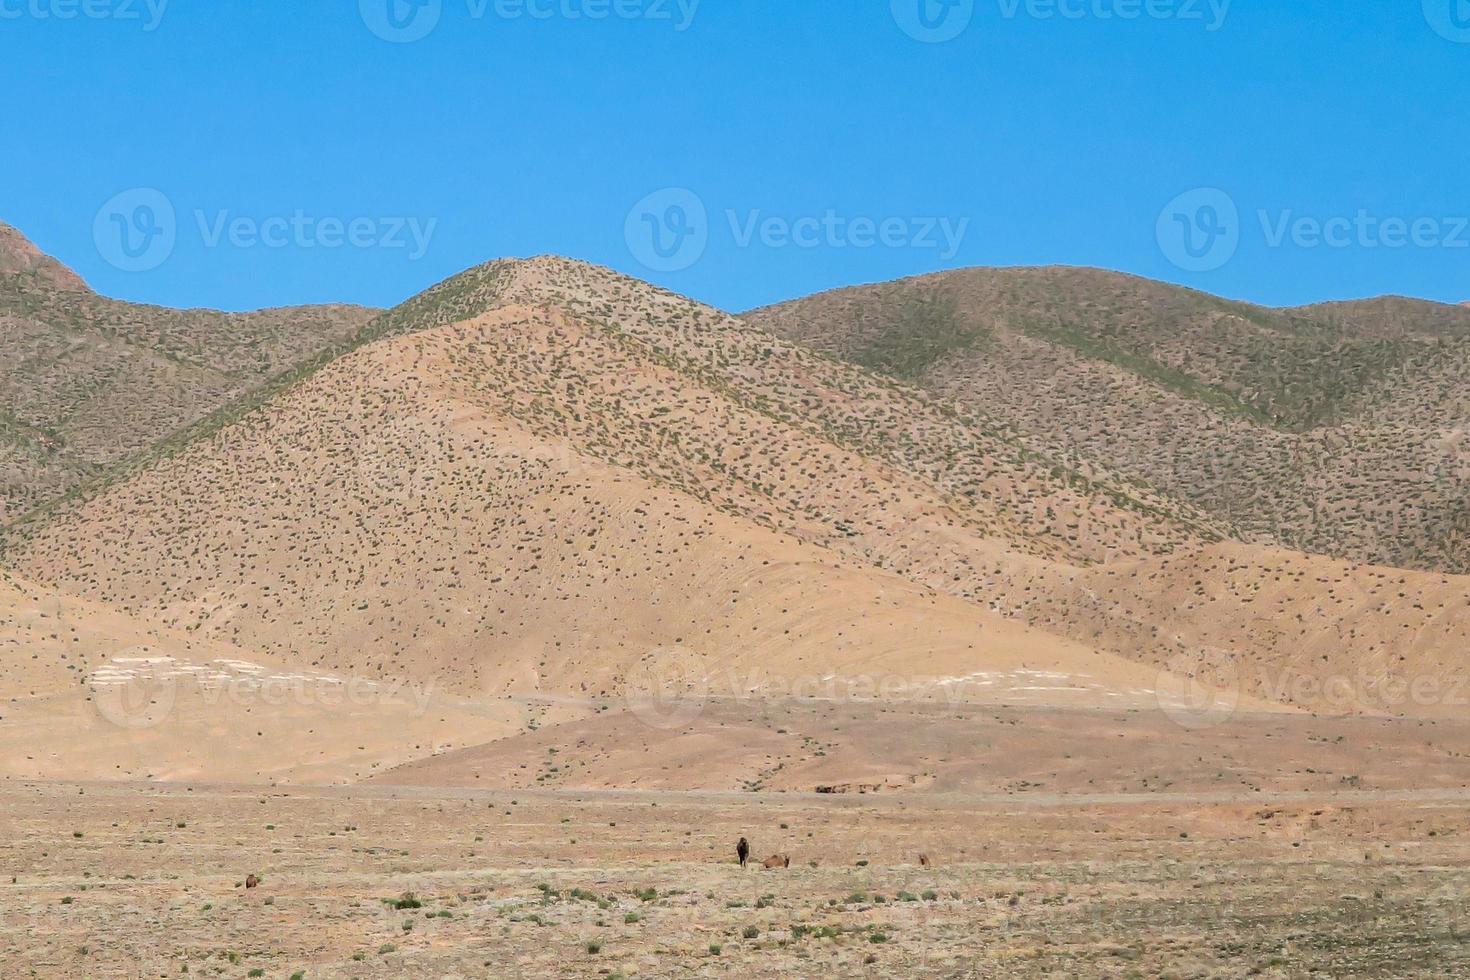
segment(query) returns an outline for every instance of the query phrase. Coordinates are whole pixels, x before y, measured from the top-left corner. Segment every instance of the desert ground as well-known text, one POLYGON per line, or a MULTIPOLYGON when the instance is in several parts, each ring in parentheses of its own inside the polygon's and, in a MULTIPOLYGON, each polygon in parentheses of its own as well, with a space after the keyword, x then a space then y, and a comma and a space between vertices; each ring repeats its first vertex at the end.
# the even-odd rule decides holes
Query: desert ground
POLYGON ((1469 976, 1470 591, 1463 427, 1467 314, 1422 303, 1275 312, 1091 271, 978 273, 808 301, 740 318, 590 264, 546 256, 476 266, 385 312, 332 305, 232 316, 113 302, 0 226, 0 663, 0 975, 43 977, 1342 977, 1469 976), (739 838, 752 842, 753 867, 735 863, 739 838))
POLYGON ((1123 794, 1101 797, 744 795, 723 793, 459 790, 370 787, 319 789, 9 781, 0 788, 6 819, 0 964, 7 976, 430 977, 1032 977, 1462 976, 1470 972, 1467 815, 1470 799, 1464 792, 1253 794, 1203 799, 1184 794, 1123 794), (791 868, 737 867, 732 844, 745 834, 759 854, 791 855, 791 868))
POLYGON ((1289 713, 1180 716, 1141 709, 714 699, 662 725, 627 707, 568 715, 482 747, 446 751, 346 785, 236 785, 175 779, 42 780, 11 776, 0 782, 0 965, 8 977, 648 977, 791 976, 1382 977, 1470 975, 1470 723, 1289 713), (734 843, 744 835, 753 845, 751 867, 737 866, 734 843), (789 869, 760 866, 772 854, 790 858, 789 869))

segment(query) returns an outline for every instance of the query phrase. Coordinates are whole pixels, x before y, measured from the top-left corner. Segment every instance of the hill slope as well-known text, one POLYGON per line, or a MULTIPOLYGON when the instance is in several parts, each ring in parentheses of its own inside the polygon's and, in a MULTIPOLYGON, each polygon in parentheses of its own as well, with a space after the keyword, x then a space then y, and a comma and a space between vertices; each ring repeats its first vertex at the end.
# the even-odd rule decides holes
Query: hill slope
POLYGON ((472 705, 434 688, 386 684, 288 665, 266 655, 177 630, 8 575, 0 578, 0 779, 204 779, 233 782, 270 780, 336 782, 358 779, 380 768, 429 757, 436 752, 524 732, 524 713, 512 706, 472 705))
POLYGON ((1470 685, 1465 672, 1465 652, 1470 646, 1470 577, 1361 565, 1281 550, 1231 543, 1168 557, 1075 570, 1052 567, 1030 580, 1011 583, 1005 611, 1027 623, 1177 674, 1218 680, 1236 693, 1329 713, 1353 712, 1461 717, 1470 705, 1470 685))
POLYGON ((306 307, 235 315, 203 310, 182 311, 115 301, 96 295, 72 272, 41 253, 12 228, 0 224, 0 359, 7 367, 0 375, 0 524, 38 506, 55 501, 85 481, 153 446, 158 441, 255 389, 271 377, 360 330, 374 313, 351 306, 306 307))
POLYGON ((1393 299, 1275 311, 1115 273, 1084 269, 969 269, 824 294, 748 313, 747 321, 828 353, 921 385, 932 393, 1012 424, 1025 444, 1076 469, 1143 483, 1201 510, 1247 539, 1387 565, 1470 572, 1470 453, 1464 435, 1470 427, 1470 309, 1393 299))
MULTIPOLYGON (((1322 582, 1384 572, 1334 569, 1288 577, 1277 609, 1260 614, 1259 593, 1302 557, 1221 551, 1219 525, 1094 467, 1085 475, 1058 465, 1003 425, 606 269, 550 258, 492 263, 451 279, 378 318, 283 382, 259 389, 86 496, 11 530, 5 557, 26 575, 205 640, 235 644, 296 669, 439 683, 462 698, 549 697, 562 713, 671 683, 681 693, 741 695, 814 678, 893 677, 924 696, 948 697, 954 685, 982 678, 974 697, 1126 706, 1167 702, 1160 667, 1251 669, 1290 642, 1316 655, 1286 664, 1295 677, 1381 666, 1396 678, 1416 669, 1452 678, 1464 640, 1460 579, 1383 598, 1386 611, 1313 606, 1322 582), (1425 628, 1413 659, 1384 661, 1403 619, 1429 600, 1451 611, 1425 628), (1212 590, 1203 614, 1186 592, 1212 590)), ((1254 683, 1239 696, 1305 707, 1336 707, 1324 698, 1254 683)), ((1365 698, 1344 709, 1411 710, 1365 698)))
MULTIPOLYGON (((549 309, 509 306, 456 325, 385 337, 339 358, 235 423, 82 502, 68 506, 15 542, 9 557, 34 576, 189 635, 261 651, 283 665, 373 679, 408 678, 465 697, 539 694, 572 699, 639 695, 667 681, 681 691, 733 694, 837 677, 901 677, 919 693, 941 694, 944 680, 985 672, 1052 671, 1082 679, 1073 697, 1148 702, 1156 672, 1012 622, 924 583, 931 578, 951 587, 960 560, 988 575, 994 563, 1027 568, 1038 560, 1014 549, 917 482, 745 408, 649 356, 618 349, 601 330, 549 309), (824 462, 843 482, 786 480, 786 472, 824 462), (650 417, 679 422, 667 442, 648 436, 650 417), (772 454, 744 481, 741 455, 772 454), (703 424, 725 435, 725 444, 705 450, 703 424), (828 510, 845 514, 846 531, 835 531, 828 510), (901 565, 907 577, 878 570, 901 565)), ((995 697, 1023 681, 980 692, 995 697)))

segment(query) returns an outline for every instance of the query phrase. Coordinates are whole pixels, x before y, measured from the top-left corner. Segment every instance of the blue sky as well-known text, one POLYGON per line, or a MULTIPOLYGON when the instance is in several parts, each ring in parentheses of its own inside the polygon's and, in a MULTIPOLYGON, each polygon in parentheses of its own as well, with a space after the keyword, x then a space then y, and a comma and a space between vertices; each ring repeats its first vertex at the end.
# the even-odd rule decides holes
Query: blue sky
POLYGON ((324 300, 387 305, 490 257, 554 252, 600 262, 734 311, 837 286, 963 266, 1066 263, 1109 267, 1276 305, 1395 292, 1457 302, 1470 296, 1470 0, 788 0, 209 0, 0 0, 0 86, 8 95, 0 145, 0 216, 113 296, 171 305, 241 309, 324 300))

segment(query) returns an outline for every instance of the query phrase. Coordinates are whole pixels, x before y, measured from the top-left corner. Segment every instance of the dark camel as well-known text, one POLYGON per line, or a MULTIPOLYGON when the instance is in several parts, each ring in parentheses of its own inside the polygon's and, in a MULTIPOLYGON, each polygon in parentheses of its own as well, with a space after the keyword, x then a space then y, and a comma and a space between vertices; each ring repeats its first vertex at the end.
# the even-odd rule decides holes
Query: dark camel
POLYGON ((739 863, 742 868, 746 867, 750 851, 750 847, 748 842, 745 837, 741 837, 736 848, 739 863))

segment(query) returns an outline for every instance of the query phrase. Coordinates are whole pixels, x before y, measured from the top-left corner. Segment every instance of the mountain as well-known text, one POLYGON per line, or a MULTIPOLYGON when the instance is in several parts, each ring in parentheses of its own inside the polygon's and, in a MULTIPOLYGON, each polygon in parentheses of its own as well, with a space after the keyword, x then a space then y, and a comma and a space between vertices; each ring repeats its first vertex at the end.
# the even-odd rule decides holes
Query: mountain
MULTIPOLYGON (((1140 483, 1068 445, 1050 444, 992 403, 982 408, 777 336, 761 326, 592 265, 546 257, 484 264, 275 363, 229 399, 173 433, 155 432, 119 465, 5 529, 2 563, 21 585, 0 594, 0 645, 33 652, 5 662, 14 736, 0 739, 3 771, 210 777, 239 770, 263 779, 356 780, 393 770, 449 782, 473 780, 498 760, 572 733, 603 754, 596 778, 616 785, 624 760, 657 784, 744 786, 747 759, 718 752, 722 727, 760 725, 746 699, 836 695, 885 683, 892 699, 931 705, 1010 705, 1019 709, 1190 710, 1197 688, 1250 711, 1440 715, 1457 710, 1450 697, 1398 697, 1409 678, 1452 684, 1466 640, 1470 579, 1342 562, 1232 539, 1238 527, 1140 483), (221 703, 214 691, 243 679, 320 686, 364 682, 391 693, 406 683, 433 696, 325 710, 308 701, 221 703), (95 724, 120 685, 146 685, 155 669, 167 672, 170 712, 140 729, 95 724), (679 741, 681 705, 715 699, 692 744, 679 741), (45 609, 72 610, 48 633, 45 609)), ((902 785, 928 764, 908 757, 887 771, 865 752, 837 766, 787 731, 776 733, 770 785, 817 779, 902 785)), ((1339 311, 1344 336, 1403 338, 1399 314, 1371 307, 1339 311)), ((1210 412, 1239 401, 1241 418, 1292 397, 1320 412, 1347 411, 1297 394, 1255 404, 1213 381, 1210 412)), ((1381 389, 1369 383, 1341 405, 1375 405, 1381 389)), ((1083 391, 1104 367, 1075 358, 1083 391)), ((1422 384, 1454 394, 1455 379, 1424 373, 1422 384)), ((1204 328, 1225 361, 1226 327, 1204 328)), ((1297 313, 1267 321, 1286 331, 1297 313)))
POLYGON ((965 440, 991 446, 939 411, 860 371, 823 360, 691 303, 577 262, 538 260, 487 266, 384 315, 340 356, 82 497, 13 529, 6 559, 29 578, 201 641, 233 644, 291 668, 380 680, 405 678, 465 699, 541 695, 561 700, 637 696, 661 685, 727 696, 837 678, 903 677, 916 691, 938 697, 947 681, 986 672, 1008 680, 987 693, 1024 700, 1029 670, 1097 679, 1065 699, 1149 704, 1156 671, 1012 621, 972 601, 990 578, 1091 549, 1150 555, 1191 539, 1188 530, 1146 509, 1113 508, 1022 460, 971 453, 967 495, 919 478, 935 450, 917 442, 905 469, 853 446, 931 432, 943 447, 965 440), (788 414, 821 394, 837 403, 788 414))
POLYGON ((1074 474, 1010 441, 1007 434, 880 376, 817 355, 707 307, 592 265, 548 258, 491 263, 457 276, 375 319, 352 340, 169 442, 169 451, 215 439, 223 428, 266 403, 271 394, 311 376, 335 356, 516 308, 515 328, 477 343, 495 343, 494 356, 475 363, 476 398, 494 399, 496 411, 531 428, 539 436, 572 441, 578 450, 767 526, 785 530, 969 599, 984 593, 985 564, 998 556, 1009 563, 1049 558, 1086 563, 1112 557, 1166 554, 1178 546, 1219 537, 1207 520, 1139 488, 1074 474))
POLYGON ((73 272, 42 254, 11 227, 0 224, 0 358, 7 368, 0 376, 0 524, 64 497, 83 483, 137 456, 172 434, 251 392, 269 379, 354 334, 375 314, 352 306, 305 307, 236 314, 202 310, 181 311, 111 300, 93 293, 73 272))
POLYGON ((881 371, 973 412, 1010 424, 1018 443, 1077 472, 1154 488, 1165 497, 1203 513, 1235 538, 1374 564, 1463 573, 1470 570, 1470 387, 1470 309, 1395 298, 1274 310, 1116 273, 1074 268, 968 269, 831 292, 751 312, 746 322, 835 357, 881 371))
POLYGON ((60 290, 78 293, 90 293, 90 289, 80 276, 50 256, 45 254, 16 229, 0 221, 0 277, 30 279, 60 290))

